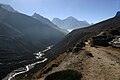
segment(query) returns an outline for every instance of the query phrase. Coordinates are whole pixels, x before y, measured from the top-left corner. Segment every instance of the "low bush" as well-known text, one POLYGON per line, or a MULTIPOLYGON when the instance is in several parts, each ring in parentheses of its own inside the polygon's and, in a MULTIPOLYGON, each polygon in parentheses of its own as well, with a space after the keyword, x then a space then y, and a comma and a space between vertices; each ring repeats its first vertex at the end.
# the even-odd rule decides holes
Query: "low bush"
POLYGON ((44 79, 46 80, 81 80, 82 76, 83 75, 79 72, 72 70, 63 70, 65 71, 61 71, 53 73, 49 75, 44 79))

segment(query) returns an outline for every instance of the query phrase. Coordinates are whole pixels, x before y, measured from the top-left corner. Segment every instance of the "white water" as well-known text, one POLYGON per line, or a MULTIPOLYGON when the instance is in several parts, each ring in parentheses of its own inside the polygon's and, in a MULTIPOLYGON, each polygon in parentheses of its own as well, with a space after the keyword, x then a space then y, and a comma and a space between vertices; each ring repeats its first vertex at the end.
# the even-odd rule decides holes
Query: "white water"
POLYGON ((53 46, 50 46, 48 47, 44 50, 40 52, 36 53, 34 53, 34 54, 36 58, 36 59, 45 58, 41 61, 40 61, 27 65, 24 67, 19 68, 15 70, 10 73, 3 79, 1 80, 10 80, 16 76, 17 75, 27 72, 31 69, 34 68, 35 65, 38 64, 42 63, 48 60, 47 59, 47 58, 42 57, 46 51, 50 50, 53 46))

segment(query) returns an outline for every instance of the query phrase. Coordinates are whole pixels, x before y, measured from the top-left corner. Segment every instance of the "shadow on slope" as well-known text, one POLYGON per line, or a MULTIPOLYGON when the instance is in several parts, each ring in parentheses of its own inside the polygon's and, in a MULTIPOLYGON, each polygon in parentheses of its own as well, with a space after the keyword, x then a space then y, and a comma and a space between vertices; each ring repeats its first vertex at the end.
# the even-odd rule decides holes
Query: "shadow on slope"
POLYGON ((72 70, 63 70, 65 71, 61 71, 53 73, 49 75, 44 79, 46 80, 81 80, 82 76, 82 74, 76 71, 72 70))

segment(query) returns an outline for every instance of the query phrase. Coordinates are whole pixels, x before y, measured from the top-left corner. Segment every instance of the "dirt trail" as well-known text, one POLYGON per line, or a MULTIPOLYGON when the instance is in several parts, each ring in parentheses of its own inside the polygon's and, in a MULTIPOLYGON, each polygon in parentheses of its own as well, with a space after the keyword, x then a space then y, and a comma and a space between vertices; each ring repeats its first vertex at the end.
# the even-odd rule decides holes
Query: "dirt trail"
MULTIPOLYGON (((75 70, 81 73, 82 73, 83 77, 81 80, 120 80, 120 52, 113 49, 110 49, 106 47, 98 47, 100 48, 91 47, 87 46, 89 47, 85 47, 85 50, 82 50, 77 53, 63 53, 68 55, 61 61, 62 62, 58 64, 60 65, 56 67, 53 67, 51 71, 50 70, 47 74, 43 74, 43 77, 37 80, 44 80, 45 77, 50 74, 55 72, 69 69, 75 70)), ((59 59, 55 60, 59 62, 59 59)), ((61 57, 63 56, 59 57, 59 58, 63 58, 61 57)))
POLYGON ((87 50, 87 51, 93 54, 94 58, 88 59, 90 61, 86 61, 84 62, 84 66, 86 69, 82 72, 85 73, 85 78, 84 76, 83 80, 120 80, 120 52, 109 50, 105 48, 102 47, 102 48, 89 47, 85 49, 87 50), (87 72, 87 76, 86 74, 87 72), (85 66, 86 65, 88 66, 85 66))

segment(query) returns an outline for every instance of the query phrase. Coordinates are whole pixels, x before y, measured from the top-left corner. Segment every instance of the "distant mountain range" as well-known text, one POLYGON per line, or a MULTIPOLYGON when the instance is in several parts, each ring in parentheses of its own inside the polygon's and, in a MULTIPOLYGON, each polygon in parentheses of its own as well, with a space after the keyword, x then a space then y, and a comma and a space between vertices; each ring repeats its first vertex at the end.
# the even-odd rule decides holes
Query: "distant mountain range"
POLYGON ((40 14, 35 13, 31 16, 34 18, 40 21, 44 24, 46 24, 62 32, 66 34, 69 33, 66 29, 59 28, 59 27, 54 24, 48 19, 40 15, 40 14))
POLYGON ((58 18, 54 18, 52 21, 54 24, 61 28, 66 29, 74 29, 86 27, 91 25, 86 21, 80 21, 75 18, 71 16, 67 18, 63 20, 62 20, 58 18))

